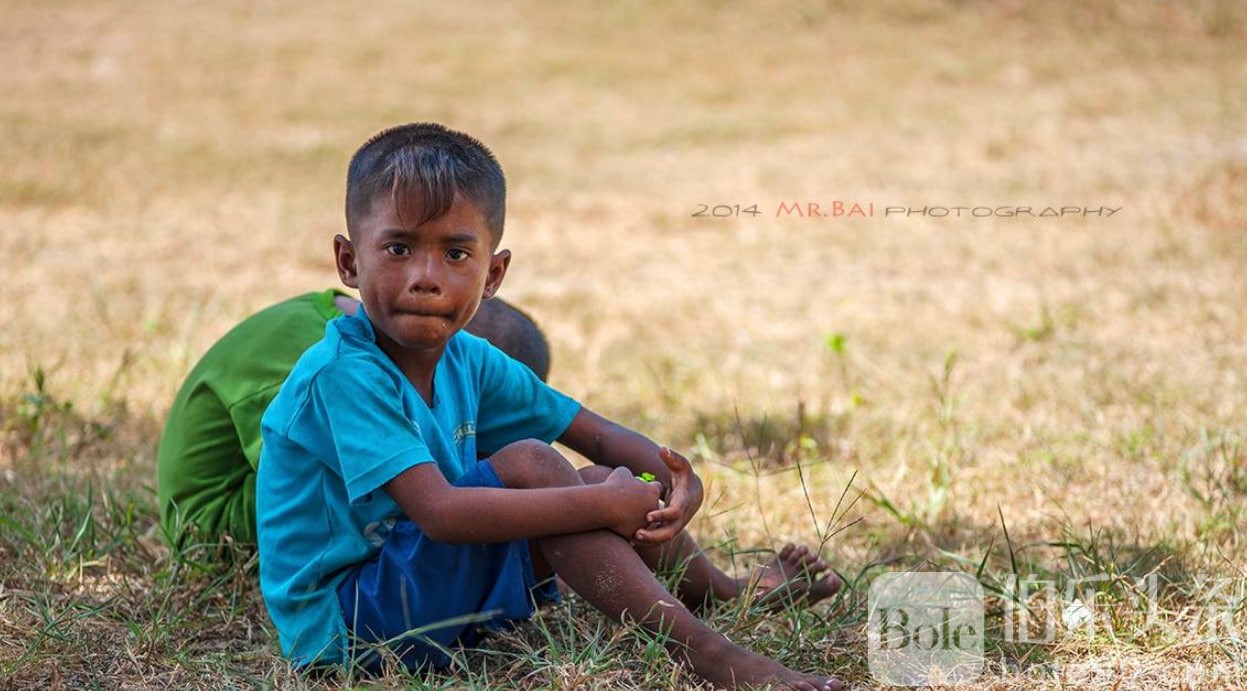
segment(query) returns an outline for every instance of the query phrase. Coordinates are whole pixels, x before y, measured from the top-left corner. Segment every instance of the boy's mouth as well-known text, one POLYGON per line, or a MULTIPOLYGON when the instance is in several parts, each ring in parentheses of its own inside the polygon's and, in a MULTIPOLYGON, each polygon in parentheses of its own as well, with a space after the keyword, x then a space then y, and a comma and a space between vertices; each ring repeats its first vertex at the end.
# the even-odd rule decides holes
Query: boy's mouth
POLYGON ((423 310, 402 310, 398 312, 401 315, 412 316, 424 318, 431 318, 450 319, 450 315, 438 312, 423 310))

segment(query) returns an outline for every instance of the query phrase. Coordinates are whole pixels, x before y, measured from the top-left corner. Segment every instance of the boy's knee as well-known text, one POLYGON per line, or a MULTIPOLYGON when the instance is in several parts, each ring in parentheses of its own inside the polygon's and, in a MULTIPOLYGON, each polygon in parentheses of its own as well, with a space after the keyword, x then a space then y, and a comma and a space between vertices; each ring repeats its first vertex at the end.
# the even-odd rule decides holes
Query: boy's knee
POLYGON ((512 488, 532 488, 565 486, 581 484, 580 476, 570 462, 549 444, 532 439, 512 443, 492 455, 489 459, 491 466, 505 485, 512 488))
POLYGON ((578 469, 578 473, 585 484, 599 484, 605 482, 613 471, 613 469, 607 466, 597 465, 592 465, 578 469))

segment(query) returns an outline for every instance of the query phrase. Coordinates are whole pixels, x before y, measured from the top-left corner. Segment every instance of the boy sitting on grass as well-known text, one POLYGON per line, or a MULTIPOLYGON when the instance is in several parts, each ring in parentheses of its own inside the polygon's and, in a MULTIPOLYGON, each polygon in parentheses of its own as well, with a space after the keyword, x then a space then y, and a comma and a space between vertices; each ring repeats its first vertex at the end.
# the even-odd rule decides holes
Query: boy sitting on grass
POLYGON ((473 138, 431 123, 387 129, 364 144, 349 165, 346 201, 347 237, 335 236, 336 265, 343 284, 359 290, 362 309, 328 323, 325 338, 302 355, 262 419, 263 446, 256 489, 261 588, 284 653, 299 666, 346 663, 375 668, 377 643, 386 643, 407 667, 448 664, 447 647, 476 644, 482 620, 495 627, 531 616, 535 603, 557 597, 552 574, 616 622, 628 618, 664 640, 671 655, 717 686, 773 685, 806 690, 839 687, 831 678, 800 673, 737 646, 706 626, 689 610, 748 591, 783 591, 787 597, 815 601, 833 594, 839 583, 816 554, 790 545, 758 573, 739 582, 715 568, 683 529, 702 503, 702 485, 685 458, 595 414, 542 382, 532 372, 463 330, 482 302, 496 293, 509 266, 510 251, 497 249, 503 232, 506 181, 492 153, 473 138), (598 464, 579 471, 548 444, 556 439, 598 464), (650 570, 680 566, 685 572, 673 597, 650 570), (641 473, 652 473, 657 482, 638 481, 641 473))

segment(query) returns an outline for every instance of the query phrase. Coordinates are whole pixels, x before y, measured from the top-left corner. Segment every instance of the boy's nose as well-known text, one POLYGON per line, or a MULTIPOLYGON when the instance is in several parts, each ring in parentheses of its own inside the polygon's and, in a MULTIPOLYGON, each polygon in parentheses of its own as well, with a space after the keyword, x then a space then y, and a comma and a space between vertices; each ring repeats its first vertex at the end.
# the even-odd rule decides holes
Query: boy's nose
POLYGON ((440 283, 436 262, 430 258, 425 258, 424 260, 413 262, 411 272, 409 276, 409 289, 416 293, 430 293, 435 294, 440 293, 440 283))

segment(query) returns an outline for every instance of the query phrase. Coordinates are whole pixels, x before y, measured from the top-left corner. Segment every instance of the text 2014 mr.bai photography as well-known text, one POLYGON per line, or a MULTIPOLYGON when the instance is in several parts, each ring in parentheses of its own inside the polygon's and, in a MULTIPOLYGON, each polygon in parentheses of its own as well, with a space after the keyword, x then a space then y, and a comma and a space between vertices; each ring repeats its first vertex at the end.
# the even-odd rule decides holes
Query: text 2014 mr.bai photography
POLYGON ((810 219, 839 219, 974 218, 981 219, 996 218, 1060 219, 1097 217, 1109 218, 1122 211, 1123 207, 1102 205, 1034 204, 1026 205, 942 204, 883 204, 872 201, 833 200, 829 201, 808 201, 786 200, 769 205, 753 202, 746 204, 696 204, 692 218, 717 218, 760 217, 810 219))

